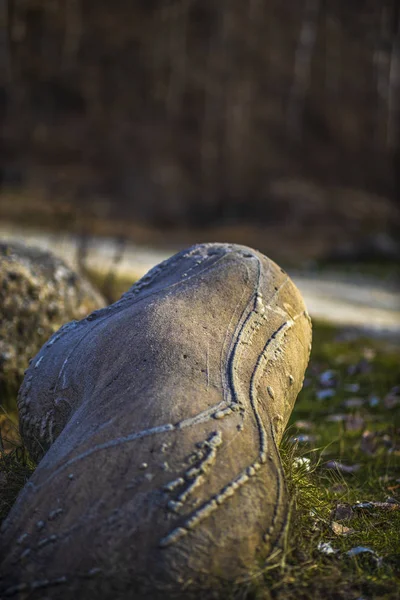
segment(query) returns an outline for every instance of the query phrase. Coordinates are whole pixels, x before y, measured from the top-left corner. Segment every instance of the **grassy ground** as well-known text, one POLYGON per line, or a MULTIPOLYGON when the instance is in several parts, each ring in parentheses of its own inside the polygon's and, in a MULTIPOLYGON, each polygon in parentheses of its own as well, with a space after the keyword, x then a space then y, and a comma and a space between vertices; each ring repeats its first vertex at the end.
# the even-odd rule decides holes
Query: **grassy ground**
MULTIPOLYGON (((314 324, 313 350, 303 389, 296 404, 281 449, 292 499, 290 524, 284 552, 271 563, 263 577, 253 583, 249 592, 240 592, 249 598, 308 599, 315 598, 336 599, 400 599, 400 387, 400 372, 398 349, 381 341, 362 338, 353 332, 338 330, 322 324, 314 324)), ((14 424, 7 420, 8 431, 3 427, 3 447, 0 458, 0 520, 5 517, 17 494, 35 468, 18 438, 14 414, 14 424)))
POLYGON ((256 596, 262 598, 391 599, 400 598, 400 389, 395 387, 400 381, 400 369, 397 350, 385 344, 321 325, 315 325, 312 355, 304 386, 297 402, 281 447, 292 500, 291 525, 287 536, 285 552, 257 585, 256 596))

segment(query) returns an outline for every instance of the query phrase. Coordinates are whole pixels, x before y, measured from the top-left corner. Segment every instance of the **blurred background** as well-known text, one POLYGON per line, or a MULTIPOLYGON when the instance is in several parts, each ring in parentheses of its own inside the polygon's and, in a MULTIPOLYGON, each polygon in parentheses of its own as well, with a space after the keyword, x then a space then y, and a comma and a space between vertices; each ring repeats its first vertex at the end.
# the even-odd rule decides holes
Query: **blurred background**
POLYGON ((0 0, 0 222, 115 238, 163 248, 178 248, 197 241, 229 241, 250 244, 287 265, 304 266, 323 260, 398 260, 400 253, 398 244, 400 180, 400 4, 399 0, 134 0, 0 0))
POLYGON ((303 296, 313 322, 313 351, 302 394, 292 416, 295 450, 287 453, 297 526, 290 546, 299 548, 267 576, 278 577, 265 585, 276 598, 318 597, 357 598, 399 598, 395 568, 400 551, 394 510, 400 501, 399 440, 400 368, 400 0, 0 0, 0 522, 32 471, 17 432, 17 392, 29 360, 62 324, 118 299, 147 270, 176 251, 196 242, 237 242, 258 249, 287 269, 303 296), (335 508, 369 507, 352 521, 356 543, 335 508), (344 559, 318 562, 320 544, 344 559), (349 554, 362 550, 370 561, 357 557, 352 572, 342 550, 349 554), (45 253, 19 246, 19 242, 53 251, 72 269, 45 253), (315 470, 328 459, 336 473, 333 480, 315 470))

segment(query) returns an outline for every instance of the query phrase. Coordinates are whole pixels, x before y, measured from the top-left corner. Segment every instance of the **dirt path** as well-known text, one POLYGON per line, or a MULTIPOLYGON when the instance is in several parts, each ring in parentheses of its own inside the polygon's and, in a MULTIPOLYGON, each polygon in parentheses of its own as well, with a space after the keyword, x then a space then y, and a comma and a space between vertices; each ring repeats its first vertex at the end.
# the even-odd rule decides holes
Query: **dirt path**
MULTIPOLYGON (((400 336, 400 289, 393 284, 388 284, 375 278, 356 276, 340 273, 320 273, 290 272, 291 276, 301 291, 312 317, 342 325, 361 327, 373 333, 400 336)), ((116 265, 115 260, 120 250, 115 240, 110 238, 93 238, 88 241, 86 265, 91 269, 106 273, 113 269, 117 276, 131 277, 136 279, 142 276, 153 266, 173 253, 169 251, 162 252, 151 248, 141 247, 130 244, 125 247, 122 256, 116 265)), ((72 266, 76 268, 78 253, 78 239, 74 236, 62 235, 39 231, 27 231, 11 225, 0 225, 0 239, 20 241, 52 250, 72 266)))

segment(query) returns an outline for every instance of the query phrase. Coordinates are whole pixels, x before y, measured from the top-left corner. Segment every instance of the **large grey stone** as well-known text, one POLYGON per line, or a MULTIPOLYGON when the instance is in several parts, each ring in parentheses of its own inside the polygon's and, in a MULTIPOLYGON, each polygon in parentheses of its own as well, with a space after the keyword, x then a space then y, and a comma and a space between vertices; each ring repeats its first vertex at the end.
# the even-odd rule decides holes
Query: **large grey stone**
POLYGON ((88 281, 70 269, 63 261, 46 251, 17 243, 1 242, 0 247, 0 402, 11 405, 11 400, 15 398, 29 359, 35 355, 50 335, 59 329, 61 325, 75 318, 81 319, 94 310, 104 306, 104 300, 88 281))
POLYGON ((311 323, 299 292, 284 271, 266 257, 246 247, 219 244, 194 245, 154 268, 116 303, 81 320, 65 326, 41 349, 27 372, 19 397, 21 432, 32 456, 42 460, 5 521, 1 534, 3 593, 29 599, 97 599, 223 597, 224 589, 255 576, 280 545, 287 520, 288 501, 278 445, 301 385, 310 352, 311 323))

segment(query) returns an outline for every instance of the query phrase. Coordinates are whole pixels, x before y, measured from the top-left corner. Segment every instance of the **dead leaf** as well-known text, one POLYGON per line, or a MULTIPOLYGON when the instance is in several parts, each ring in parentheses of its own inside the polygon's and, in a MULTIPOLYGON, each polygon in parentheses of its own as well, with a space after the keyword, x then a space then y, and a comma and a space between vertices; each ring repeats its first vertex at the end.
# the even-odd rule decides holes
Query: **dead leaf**
POLYGON ((331 524, 331 528, 332 530, 336 535, 343 536, 351 535, 355 530, 345 526, 335 521, 334 520, 331 524))
POLYGON ((399 489, 400 488, 400 484, 395 484, 397 485, 389 486, 388 485, 387 490, 391 492, 393 492, 399 489))

